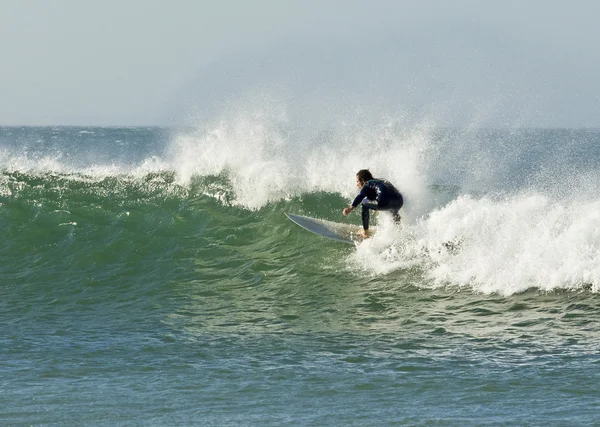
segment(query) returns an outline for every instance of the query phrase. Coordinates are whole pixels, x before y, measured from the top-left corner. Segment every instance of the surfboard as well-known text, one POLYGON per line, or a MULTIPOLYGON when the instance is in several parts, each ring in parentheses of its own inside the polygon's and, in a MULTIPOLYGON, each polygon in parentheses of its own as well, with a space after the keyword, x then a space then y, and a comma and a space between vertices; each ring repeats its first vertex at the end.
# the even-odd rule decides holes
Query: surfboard
POLYGON ((360 231, 361 227, 356 225, 339 223, 298 215, 285 213, 287 217, 296 224, 305 229, 320 236, 340 242, 350 244, 361 241, 360 231))

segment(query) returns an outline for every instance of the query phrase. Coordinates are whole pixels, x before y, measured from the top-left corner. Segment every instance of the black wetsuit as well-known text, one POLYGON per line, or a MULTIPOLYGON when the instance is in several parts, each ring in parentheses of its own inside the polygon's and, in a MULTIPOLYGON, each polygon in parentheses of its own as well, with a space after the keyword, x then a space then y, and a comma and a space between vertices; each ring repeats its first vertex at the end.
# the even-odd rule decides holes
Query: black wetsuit
POLYGON ((351 204, 355 209, 362 201, 362 223, 365 230, 369 229, 369 209, 389 211, 393 214, 394 221, 399 222, 400 218, 398 212, 403 205, 403 196, 390 182, 380 179, 373 179, 365 182, 359 193, 351 204))

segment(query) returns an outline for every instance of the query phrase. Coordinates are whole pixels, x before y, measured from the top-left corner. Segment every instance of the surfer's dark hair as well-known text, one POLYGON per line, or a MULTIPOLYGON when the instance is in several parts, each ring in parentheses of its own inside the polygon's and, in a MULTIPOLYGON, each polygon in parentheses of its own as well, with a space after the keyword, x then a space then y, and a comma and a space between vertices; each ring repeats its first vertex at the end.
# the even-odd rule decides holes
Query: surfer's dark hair
POLYGON ((363 170, 359 170, 356 175, 359 180, 365 182, 374 179, 371 173, 368 169, 361 169, 363 170))

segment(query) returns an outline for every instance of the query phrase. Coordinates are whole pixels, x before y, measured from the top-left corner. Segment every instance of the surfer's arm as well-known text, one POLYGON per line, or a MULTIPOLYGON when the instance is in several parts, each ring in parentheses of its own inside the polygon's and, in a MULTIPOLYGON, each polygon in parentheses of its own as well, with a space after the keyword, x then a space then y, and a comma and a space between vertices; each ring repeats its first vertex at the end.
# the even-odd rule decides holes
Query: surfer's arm
MULTIPOLYGON (((362 235, 364 238, 368 237, 369 220, 370 218, 369 208, 365 206, 362 206, 361 219, 362 219, 363 231, 362 235)), ((345 208, 344 209, 342 214, 347 215, 353 211, 355 207, 351 205, 349 207, 345 208)))
POLYGON ((366 194, 365 187, 363 187, 358 195, 356 196, 351 205, 350 205, 346 208, 343 209, 343 215, 347 215, 351 213, 361 202, 366 196, 366 194))
POLYGON ((363 200, 367 195, 367 187, 365 184, 357 196, 355 198, 351 204, 352 209, 356 208, 363 200))

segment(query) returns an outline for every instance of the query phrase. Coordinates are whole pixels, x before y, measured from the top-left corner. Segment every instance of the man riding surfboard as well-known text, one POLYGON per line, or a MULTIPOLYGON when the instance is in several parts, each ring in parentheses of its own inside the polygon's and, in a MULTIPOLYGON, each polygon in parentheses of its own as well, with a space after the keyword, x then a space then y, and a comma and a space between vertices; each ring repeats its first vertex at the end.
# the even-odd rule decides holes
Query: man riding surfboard
POLYGON ((350 206, 343 209, 343 216, 350 214, 360 203, 362 206, 362 224, 363 228, 362 233, 363 237, 368 237, 369 222, 370 210, 391 212, 395 223, 400 223, 400 216, 398 212, 403 205, 403 196, 389 181, 382 179, 374 179, 369 169, 361 169, 356 175, 356 184, 360 191, 350 206))

